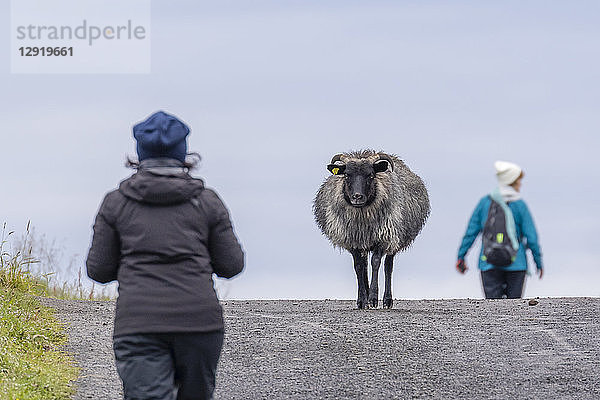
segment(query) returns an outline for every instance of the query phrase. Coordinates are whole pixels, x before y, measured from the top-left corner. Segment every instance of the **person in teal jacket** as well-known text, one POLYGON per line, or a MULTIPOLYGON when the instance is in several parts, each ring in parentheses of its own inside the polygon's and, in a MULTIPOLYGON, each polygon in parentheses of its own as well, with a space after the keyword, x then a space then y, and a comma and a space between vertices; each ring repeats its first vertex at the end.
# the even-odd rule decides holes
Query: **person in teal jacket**
POLYGON ((485 196, 480 200, 471 217, 461 244, 459 248, 456 267, 458 271, 464 274, 467 269, 465 261, 465 256, 483 229, 487 218, 489 209, 493 198, 506 203, 514 219, 514 225, 507 227, 511 236, 511 229, 518 245, 518 250, 514 262, 506 267, 497 267, 486 262, 483 256, 483 245, 479 258, 479 265, 485 297, 489 299, 510 298, 518 298, 522 297, 524 282, 528 267, 527 263, 526 250, 531 250, 539 278, 543 277, 543 269, 542 256, 537 233, 532 216, 525 202, 521 197, 520 192, 521 182, 524 175, 522 170, 518 165, 503 161, 497 161, 495 165, 499 186, 490 194, 485 196))

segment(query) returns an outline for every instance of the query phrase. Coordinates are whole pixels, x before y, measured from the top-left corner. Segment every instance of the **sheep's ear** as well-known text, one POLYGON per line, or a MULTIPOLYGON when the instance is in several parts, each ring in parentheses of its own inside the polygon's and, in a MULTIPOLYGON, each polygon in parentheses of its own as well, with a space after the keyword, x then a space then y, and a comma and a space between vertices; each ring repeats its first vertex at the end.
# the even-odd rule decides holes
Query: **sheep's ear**
POLYGON ((384 160, 388 162, 389 163, 388 168, 392 171, 394 171, 394 166, 395 168, 394 161, 391 156, 385 153, 378 153, 379 157, 379 160, 384 160))
POLYGON ((327 167, 328 170, 334 175, 340 175, 344 174, 346 166, 344 164, 336 163, 334 164, 329 164, 327 167))
POLYGON ((374 170, 376 173, 380 172, 384 172, 388 170, 390 164, 389 163, 387 160, 379 160, 375 162, 374 162, 373 166, 374 170))
POLYGON ((331 161, 330 164, 343 164, 342 158, 343 154, 340 153, 333 156, 331 161))

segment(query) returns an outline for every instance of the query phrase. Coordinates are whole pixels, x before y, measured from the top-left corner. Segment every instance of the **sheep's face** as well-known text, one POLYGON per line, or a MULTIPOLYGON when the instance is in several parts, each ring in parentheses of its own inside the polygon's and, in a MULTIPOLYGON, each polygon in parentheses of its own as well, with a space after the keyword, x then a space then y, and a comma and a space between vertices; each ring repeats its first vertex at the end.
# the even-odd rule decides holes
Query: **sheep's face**
POLYGON ((376 189, 375 178, 377 173, 382 173, 387 171, 389 167, 389 162, 385 160, 378 160, 374 162, 366 161, 350 161, 346 163, 339 160, 327 166, 331 173, 343 177, 343 192, 344 198, 349 205, 357 208, 361 208, 369 205, 374 201, 376 194, 376 189))

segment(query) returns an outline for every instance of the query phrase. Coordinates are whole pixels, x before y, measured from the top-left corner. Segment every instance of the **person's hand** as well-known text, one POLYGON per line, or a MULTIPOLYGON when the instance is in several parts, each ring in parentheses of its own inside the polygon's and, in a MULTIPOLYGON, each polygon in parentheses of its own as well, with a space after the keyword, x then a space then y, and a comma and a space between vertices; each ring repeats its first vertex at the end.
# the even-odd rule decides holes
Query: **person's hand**
POLYGON ((542 279, 544 272, 543 268, 539 268, 538 270, 537 268, 537 274, 539 275, 539 279, 542 279))
POLYGON ((462 274, 464 274, 468 269, 464 259, 458 259, 456 265, 456 269, 462 274))

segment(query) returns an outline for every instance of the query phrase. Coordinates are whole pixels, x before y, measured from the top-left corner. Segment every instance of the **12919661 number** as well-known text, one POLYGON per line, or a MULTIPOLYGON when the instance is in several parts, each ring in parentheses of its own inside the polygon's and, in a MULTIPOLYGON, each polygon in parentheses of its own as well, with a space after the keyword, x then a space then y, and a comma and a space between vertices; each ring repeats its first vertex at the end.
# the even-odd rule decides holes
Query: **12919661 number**
POLYGON ((20 47, 19 50, 21 56, 33 57, 38 56, 73 56, 73 47, 20 47))

